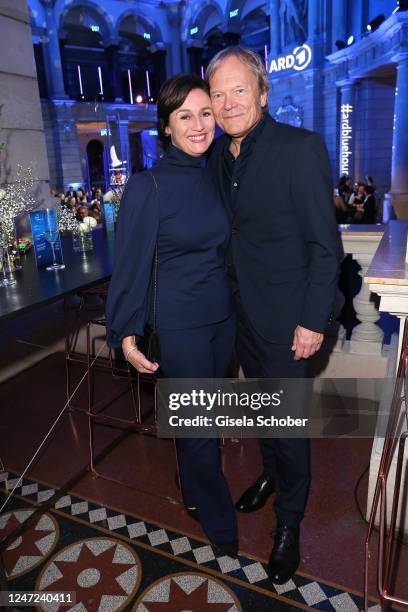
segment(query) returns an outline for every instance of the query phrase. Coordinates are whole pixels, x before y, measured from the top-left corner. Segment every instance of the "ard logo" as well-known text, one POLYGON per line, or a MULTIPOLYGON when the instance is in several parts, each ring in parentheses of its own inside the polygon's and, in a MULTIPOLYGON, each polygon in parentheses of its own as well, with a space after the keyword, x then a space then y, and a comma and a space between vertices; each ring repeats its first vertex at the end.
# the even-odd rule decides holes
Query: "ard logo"
POLYGON ((306 44, 304 44, 295 48, 292 53, 270 60, 269 73, 280 72, 286 70, 292 69, 296 71, 301 71, 306 69, 309 65, 312 59, 312 49, 306 44))

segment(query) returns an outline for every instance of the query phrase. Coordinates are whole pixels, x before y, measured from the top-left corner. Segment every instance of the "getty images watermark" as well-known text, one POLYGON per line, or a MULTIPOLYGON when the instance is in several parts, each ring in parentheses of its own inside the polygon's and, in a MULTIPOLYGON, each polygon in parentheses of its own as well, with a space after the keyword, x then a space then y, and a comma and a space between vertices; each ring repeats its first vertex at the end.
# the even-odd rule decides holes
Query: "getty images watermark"
POLYGON ((215 437, 301 437, 363 437, 384 436, 388 421, 389 407, 395 383, 395 379, 283 379, 275 380, 197 379, 159 379, 157 386, 157 425, 158 435, 165 438, 176 437, 192 438, 215 437))
POLYGON ((200 408, 207 412, 214 411, 215 415, 211 416, 200 414, 185 416, 170 414, 168 420, 170 427, 214 427, 254 427, 307 427, 308 418, 294 418, 290 415, 280 416, 261 414, 251 416, 244 413, 242 409, 248 409, 254 412, 259 411, 264 408, 279 407, 282 402, 283 390, 274 393, 260 392, 230 392, 218 390, 214 392, 209 392, 202 389, 193 389, 189 392, 172 392, 168 398, 168 406, 170 411, 178 411, 183 408, 200 408), (233 408, 237 409, 237 413, 234 417, 228 413, 220 413, 220 409, 233 408))

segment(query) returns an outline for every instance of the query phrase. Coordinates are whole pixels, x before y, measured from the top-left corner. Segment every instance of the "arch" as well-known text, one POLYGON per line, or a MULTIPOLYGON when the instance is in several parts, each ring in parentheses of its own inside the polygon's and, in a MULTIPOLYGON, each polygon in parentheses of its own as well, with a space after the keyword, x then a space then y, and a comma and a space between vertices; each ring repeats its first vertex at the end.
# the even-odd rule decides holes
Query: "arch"
POLYGON ((224 21, 224 17, 217 4, 211 2, 202 8, 195 18, 194 23, 199 29, 199 35, 200 39, 203 39, 211 29, 218 27, 222 28, 224 21))
POLYGON ((123 22, 132 17, 135 21, 136 30, 134 33, 142 36, 145 31, 152 34, 151 40, 147 41, 151 44, 163 41, 162 33, 160 27, 155 23, 141 11, 138 8, 137 12, 133 10, 128 10, 119 15, 115 27, 115 35, 117 39, 121 36, 120 31, 123 26, 123 22))
POLYGON ((67 5, 61 13, 59 19, 59 25, 58 29, 60 37, 64 31, 64 27, 69 13, 74 11, 76 9, 83 9, 87 16, 95 20, 95 25, 100 26, 100 32, 103 43, 105 46, 109 46, 114 41, 114 25, 111 18, 105 10, 100 6, 96 4, 91 0, 74 0, 67 5))
POLYGON ((222 8, 220 4, 215 0, 204 0, 203 2, 199 2, 194 8, 195 10, 191 12, 191 24, 194 24, 199 18, 202 12, 208 9, 215 9, 219 15, 222 20, 224 20, 225 16, 222 8))
POLYGON ((230 24, 236 26, 237 21, 239 23, 242 16, 243 7, 245 6, 245 0, 227 0, 226 9, 226 21, 228 25, 230 24), (237 9, 239 10, 239 14, 235 17, 230 18, 230 13, 237 9))
POLYGON ((253 23, 254 30, 258 28, 265 25, 267 17, 267 15, 265 11, 265 7, 260 6, 253 8, 250 12, 246 12, 245 16, 242 17, 240 21, 241 25, 241 30, 248 26, 248 24, 253 23))
POLYGON ((246 0, 241 10, 241 20, 246 18, 249 14, 255 10, 259 9, 262 10, 267 16, 267 8, 265 0, 246 0))
POLYGON ((191 37, 190 30, 194 27, 198 27, 198 38, 202 39, 207 32, 218 24, 222 27, 225 21, 223 9, 217 0, 204 0, 188 4, 184 12, 182 30, 182 39, 185 40, 191 37))
POLYGON ((242 44, 263 55, 266 46, 269 47, 270 42, 269 21, 265 11, 265 6, 259 5, 248 12, 240 19, 241 31, 241 36, 242 44))

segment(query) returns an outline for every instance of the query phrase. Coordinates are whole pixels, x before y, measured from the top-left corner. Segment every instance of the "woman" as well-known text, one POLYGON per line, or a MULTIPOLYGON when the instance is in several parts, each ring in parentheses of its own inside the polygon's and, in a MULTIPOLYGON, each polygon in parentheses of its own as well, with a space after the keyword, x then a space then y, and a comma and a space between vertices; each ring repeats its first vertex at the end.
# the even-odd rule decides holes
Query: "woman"
MULTIPOLYGON (((110 346, 121 346, 130 363, 141 373, 153 373, 160 369, 163 376, 169 378, 212 378, 224 376, 232 353, 234 338, 234 324, 231 299, 225 271, 225 257, 230 235, 229 222, 210 174, 205 167, 205 154, 214 137, 215 126, 207 85, 198 77, 191 75, 178 75, 166 81, 160 92, 158 102, 158 131, 166 153, 153 170, 133 175, 128 182, 121 203, 116 241, 117 247, 114 270, 107 302, 108 342, 110 346), (152 266, 156 244, 158 248, 157 291, 157 326, 161 347, 161 364, 149 362, 136 345, 149 318, 150 307, 152 266)), ((178 439, 177 444, 180 478, 184 502, 190 513, 197 515, 206 534, 221 554, 237 554, 237 532, 234 506, 221 468, 219 445, 216 439, 178 439)))

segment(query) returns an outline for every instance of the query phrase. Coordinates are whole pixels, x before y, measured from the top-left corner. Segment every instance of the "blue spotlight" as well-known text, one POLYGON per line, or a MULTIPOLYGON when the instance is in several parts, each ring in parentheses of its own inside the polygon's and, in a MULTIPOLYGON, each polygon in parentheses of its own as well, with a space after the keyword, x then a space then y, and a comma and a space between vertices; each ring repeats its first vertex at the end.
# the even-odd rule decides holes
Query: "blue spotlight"
POLYGON ((385 20, 385 16, 381 13, 368 23, 367 28, 368 31, 371 32, 375 31, 385 20))
POLYGON ((349 47, 352 43, 353 45, 354 40, 354 36, 352 34, 347 40, 347 44, 349 47))

